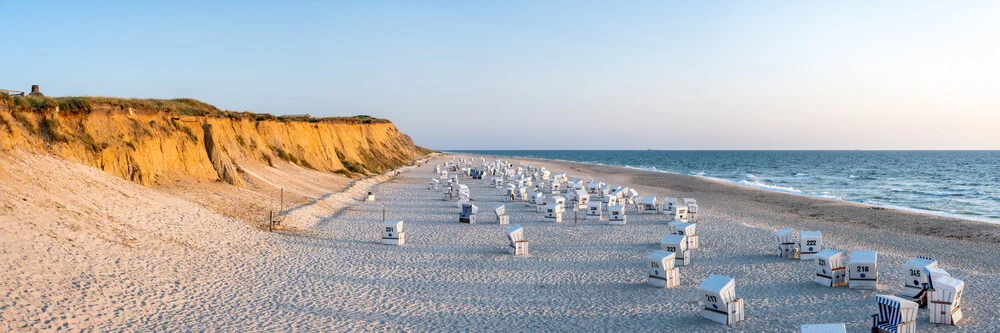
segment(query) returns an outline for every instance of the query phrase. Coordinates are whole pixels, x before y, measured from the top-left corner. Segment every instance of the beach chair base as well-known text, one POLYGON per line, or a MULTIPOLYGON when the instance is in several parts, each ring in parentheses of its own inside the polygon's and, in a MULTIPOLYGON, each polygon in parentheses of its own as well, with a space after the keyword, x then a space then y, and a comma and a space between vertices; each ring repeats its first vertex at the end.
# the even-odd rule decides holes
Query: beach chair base
POLYGON ((675 266, 685 266, 690 264, 690 250, 686 250, 682 252, 675 252, 676 256, 675 257, 675 266))
POLYGON ((849 288, 854 289, 873 290, 877 289, 877 279, 868 280, 854 279, 850 279, 849 282, 849 288))
POLYGON ((508 245, 508 252, 516 256, 524 255, 528 255, 528 240, 521 240, 523 241, 518 241, 513 244, 515 245, 508 245))
POLYGON ((703 308, 701 312, 702 316, 707 319, 723 325, 731 325, 744 320, 744 303, 742 297, 732 302, 728 303, 728 309, 715 309, 703 308))
POLYGON ((609 223, 611 225, 626 225, 627 221, 623 218, 624 219, 609 220, 608 224, 609 223))
POLYGON ((603 216, 601 215, 586 215, 585 219, 590 220, 597 220, 599 221, 603 219, 603 216))
POLYGON ((674 268, 659 272, 663 275, 661 276, 653 275, 649 275, 648 280, 648 284, 654 287, 661 288, 673 288, 679 286, 679 268, 675 267, 674 268))
POLYGON ((505 214, 503 214, 498 216, 498 224, 502 225, 506 225, 509 224, 509 215, 505 214))
POLYGON ((405 241, 405 232, 400 232, 399 234, 398 232, 398 237, 383 237, 381 241, 382 244, 389 245, 404 245, 405 241))
POLYGON ((688 249, 698 249, 699 245, 699 238, 697 234, 693 235, 686 235, 688 249))

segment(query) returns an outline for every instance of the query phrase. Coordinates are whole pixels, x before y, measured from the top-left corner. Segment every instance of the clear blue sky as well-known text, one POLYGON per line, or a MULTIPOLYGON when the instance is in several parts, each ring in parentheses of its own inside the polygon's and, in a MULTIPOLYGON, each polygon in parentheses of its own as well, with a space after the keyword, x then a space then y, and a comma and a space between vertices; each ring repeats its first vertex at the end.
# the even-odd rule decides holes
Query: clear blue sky
POLYGON ((309 113, 315 116, 368 114, 391 119, 420 145, 444 149, 1000 149, 1000 1, 606 1, 295 1, 270 3, 205 1, 0 1, 0 63, 0 88, 25 90, 37 83, 47 95, 91 95, 162 98, 193 97, 226 109, 285 114, 309 113))

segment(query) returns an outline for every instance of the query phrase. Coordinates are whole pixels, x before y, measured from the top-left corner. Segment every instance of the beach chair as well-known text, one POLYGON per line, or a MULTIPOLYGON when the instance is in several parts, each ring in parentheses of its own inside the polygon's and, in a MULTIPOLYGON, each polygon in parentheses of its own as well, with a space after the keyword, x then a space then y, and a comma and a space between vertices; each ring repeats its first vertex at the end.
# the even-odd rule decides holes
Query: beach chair
POLYGON ((565 211, 565 207, 554 202, 549 202, 545 207, 545 218, 553 222, 559 223, 563 221, 563 216, 565 211))
POLYGON ((687 248, 691 250, 698 249, 699 245, 699 238, 697 234, 696 229, 697 224, 689 222, 675 221, 668 223, 668 228, 670 233, 677 235, 682 235, 686 236, 687 242, 687 248))
POLYGON ((675 265, 680 266, 684 266, 690 264, 690 251, 687 246, 687 240, 685 235, 669 234, 664 236, 660 244, 662 250, 669 251, 675 253, 675 265))
POLYGON ((658 203, 655 196, 646 196, 642 198, 639 207, 639 212, 643 214, 653 214, 657 213, 658 209, 658 203))
POLYGON ((690 222, 697 222, 698 220, 698 205, 695 203, 691 203, 686 206, 687 210, 687 215, 688 213, 687 220, 690 222))
POLYGON ((478 211, 478 207, 473 204, 462 204, 462 212, 459 219, 459 223, 467 223, 472 224, 476 223, 476 218, 478 211))
POLYGON ((574 201, 577 207, 583 209, 587 208, 590 201, 590 194, 585 191, 580 189, 574 191, 574 201))
POLYGON ((528 240, 524 237, 523 232, 523 228, 519 225, 515 225, 505 230, 509 241, 508 246, 508 252, 516 256, 528 254, 528 240))
POLYGON ((517 196, 516 194, 517 199, 518 199, 522 201, 528 201, 529 199, 528 195, 527 188, 522 186, 517 188, 517 196))
POLYGON ((872 316, 871 328, 873 333, 914 333, 916 327, 915 323, 918 305, 914 302, 894 296, 886 295, 876 295, 876 301, 878 309, 878 313, 872 316))
POLYGON ((940 276, 936 277, 932 276, 927 293, 928 310, 930 318, 930 323, 938 324, 955 325, 963 318, 962 312, 960 307, 961 299, 964 289, 964 282, 949 276, 940 276))
POLYGON ((384 221, 383 224, 383 228, 381 242, 382 244, 391 245, 404 245, 405 239, 405 233, 403 232, 404 222, 402 221, 384 221))
POLYGON ((605 210, 610 210, 610 207, 618 205, 617 197, 608 195, 606 195, 601 198, 601 201, 605 210))
POLYGON ((603 216, 602 203, 599 201, 593 201, 588 203, 586 219, 593 220, 602 220, 603 216))
POLYGON ((829 287, 840 287, 848 284, 847 279, 846 266, 846 262, 842 252, 832 249, 824 249, 815 255, 815 259, 817 263, 816 271, 814 281, 819 284, 829 287))
POLYGON ((460 197, 464 194, 465 197, 470 198, 470 190, 468 186, 464 184, 458 184, 458 194, 460 197))
POLYGON ((744 302, 742 298, 736 298, 735 293, 735 281, 732 277, 712 274, 703 281, 698 287, 703 295, 701 300, 703 305, 701 315, 705 318, 720 324, 731 325, 744 320, 744 302))
POLYGON ((498 189, 503 188, 503 182, 502 177, 501 177, 493 176, 495 177, 491 177, 491 181, 494 186, 494 188, 498 189))
POLYGON ((624 206, 620 205, 615 205, 608 208, 609 224, 614 225, 625 225, 627 221, 626 211, 624 206))
POLYGON ((800 329, 800 333, 847 333, 845 324, 841 323, 831 323, 829 324, 807 324, 801 325, 800 329))
POLYGON ((799 236, 800 240, 799 249, 800 253, 799 256, 800 260, 813 260, 816 254, 823 249, 822 236, 820 231, 801 231, 799 236))
POLYGON ((550 193, 555 194, 560 194, 561 192, 561 185, 562 184, 557 181, 552 181, 549 185, 549 187, 550 193))
POLYGON ((553 203, 559 206, 562 206, 564 210, 566 207, 566 198, 562 196, 554 195, 546 198, 545 201, 546 204, 553 203))
POLYGON ((509 217, 507 213, 506 212, 505 205, 501 204, 494 207, 494 212, 497 218, 497 222, 501 225, 505 225, 509 223, 509 217))
POLYGON ((878 277, 877 252, 866 250, 853 250, 850 252, 848 269, 849 279, 849 288, 854 289, 877 289, 878 277))
POLYGON ((929 282, 929 277, 924 268, 935 268, 939 265, 937 261, 928 257, 917 257, 903 264, 906 269, 906 276, 903 295, 906 299, 916 302, 922 307, 926 306, 926 287, 929 282))
POLYGON ((662 288, 671 288, 679 286, 679 268, 675 267, 675 253, 663 250, 658 250, 647 256, 648 284, 655 287, 662 288))
POLYGON ((799 255, 798 243, 794 240, 794 229, 790 228, 787 228, 776 231, 776 236, 778 244, 778 256, 784 258, 797 259, 799 255))
POLYGON ((545 197, 542 193, 538 193, 538 198, 537 196, 535 202, 536 212, 539 213, 544 213, 545 211, 545 207, 547 203, 548 197, 545 197))
POLYGON ((363 200, 366 202, 374 202, 375 200, 375 194, 374 196, 373 192, 368 192, 368 193, 365 199, 363 200))
POLYGON ((511 201, 515 201, 517 198, 517 189, 515 185, 510 183, 507 183, 505 187, 505 200, 511 201))
POLYGON ((599 196, 600 194, 600 189, 602 185, 605 185, 603 183, 595 181, 591 181, 593 182, 589 182, 587 186, 587 190, 589 194, 599 196))
POLYGON ((439 188, 440 181, 437 179, 432 178, 428 187, 429 190, 438 190, 439 188))

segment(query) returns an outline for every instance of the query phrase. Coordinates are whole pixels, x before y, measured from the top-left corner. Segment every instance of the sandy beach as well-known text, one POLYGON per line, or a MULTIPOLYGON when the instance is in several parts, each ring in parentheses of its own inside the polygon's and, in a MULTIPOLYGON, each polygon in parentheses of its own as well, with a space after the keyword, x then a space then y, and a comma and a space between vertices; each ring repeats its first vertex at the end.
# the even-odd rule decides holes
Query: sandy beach
POLYGON ((702 246, 693 252, 692 265, 680 267, 681 287, 659 290, 646 284, 644 257, 657 249, 667 228, 664 216, 630 213, 625 227, 585 219, 574 225, 571 210, 563 223, 546 222, 538 212, 522 203, 506 203, 511 223, 524 226, 532 255, 517 258, 506 253, 505 226, 496 225, 491 207, 504 201, 503 192, 483 180, 463 179, 480 209, 479 224, 459 224, 455 201, 442 201, 440 192, 426 189, 434 166, 453 157, 439 157, 418 167, 402 167, 400 176, 377 179, 295 204, 288 218, 295 229, 270 233, 159 189, 133 184, 92 168, 48 156, 14 151, 4 153, 0 181, 20 185, 0 195, 4 211, 0 242, 4 268, 0 282, 0 331, 479 331, 702 331, 793 332, 806 323, 846 323, 849 331, 867 331, 875 294, 901 294, 904 275, 903 263, 916 256, 932 256, 954 276, 965 281, 964 318, 959 327, 930 325, 924 308, 917 319, 918 331, 1000 331, 1000 253, 1000 226, 760 190, 694 177, 578 163, 516 159, 575 177, 631 186, 644 195, 697 198, 702 211, 698 229, 702 246), (878 291, 823 287, 812 282, 814 263, 777 258, 774 229, 822 230, 826 246, 845 251, 865 249, 879 251, 880 281, 878 291), (746 321, 727 327, 701 318, 697 284, 711 273, 735 277, 738 297, 746 299, 746 321), (406 246, 379 244, 383 206, 389 219, 405 220, 406 246), (376 203, 359 200, 369 189, 377 195, 376 203))

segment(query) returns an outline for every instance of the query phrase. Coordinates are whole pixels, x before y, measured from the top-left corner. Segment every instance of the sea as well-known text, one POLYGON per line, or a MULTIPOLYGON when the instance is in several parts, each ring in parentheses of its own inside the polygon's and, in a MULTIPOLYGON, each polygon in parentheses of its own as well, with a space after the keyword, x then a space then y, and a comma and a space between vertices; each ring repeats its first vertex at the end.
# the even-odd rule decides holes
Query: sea
POLYGON ((915 211, 1000 224, 1000 151, 671 151, 649 150, 477 150, 455 152, 515 157, 537 158, 619 166, 651 171, 682 174, 717 179, 737 184, 766 190, 855 202, 890 208, 915 211))

